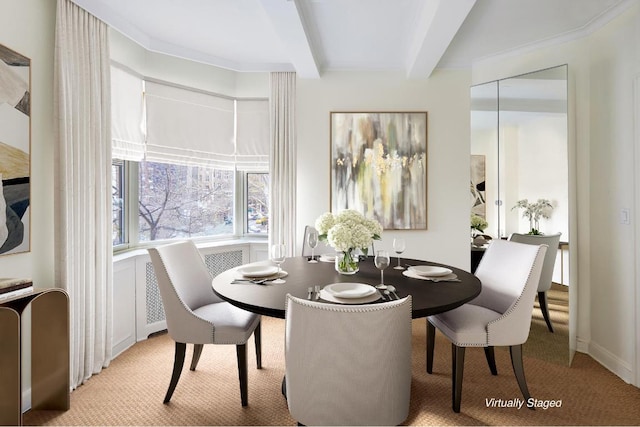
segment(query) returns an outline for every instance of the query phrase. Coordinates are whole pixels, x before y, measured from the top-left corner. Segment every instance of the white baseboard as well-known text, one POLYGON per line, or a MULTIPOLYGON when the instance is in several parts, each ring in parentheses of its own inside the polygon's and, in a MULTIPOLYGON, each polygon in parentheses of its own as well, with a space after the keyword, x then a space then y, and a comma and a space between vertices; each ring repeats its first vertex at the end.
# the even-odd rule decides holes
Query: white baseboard
POLYGON ((627 383, 633 384, 633 370, 630 365, 603 347, 593 342, 588 345, 588 354, 610 371, 618 376, 627 383))
POLYGON ((31 409, 31 388, 26 389, 28 390, 23 390, 22 395, 22 412, 23 414, 29 410, 31 409))
POLYGON ((581 339, 578 336, 577 340, 577 344, 576 351, 587 354, 589 354, 589 342, 581 339))

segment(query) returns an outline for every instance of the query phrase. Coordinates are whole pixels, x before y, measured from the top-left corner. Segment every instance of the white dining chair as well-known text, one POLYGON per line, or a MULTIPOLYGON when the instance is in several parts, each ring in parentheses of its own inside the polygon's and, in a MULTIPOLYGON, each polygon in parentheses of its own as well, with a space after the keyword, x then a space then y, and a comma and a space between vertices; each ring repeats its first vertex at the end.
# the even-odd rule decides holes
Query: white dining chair
POLYGON ((548 246, 539 283, 537 288, 539 305, 545 321, 550 332, 554 332, 549 313, 547 298, 547 292, 551 287, 553 278, 553 274, 561 233, 546 235, 531 235, 527 234, 513 233, 509 238, 510 241, 534 245, 544 244, 548 246))
POLYGON ((452 310, 428 317, 427 322, 427 373, 432 374, 436 327, 452 342, 452 407, 455 412, 460 412, 465 351, 466 347, 483 347, 492 374, 497 375, 494 350, 494 346, 509 346, 513 369, 520 389, 526 402, 530 397, 525 378, 522 354, 522 345, 527 341, 530 329, 533 305, 547 247, 544 245, 536 246, 501 240, 494 240, 487 249, 476 271, 476 275, 482 282, 481 294, 470 302, 452 310))
POLYGON ((302 256, 311 256, 312 252, 316 257, 327 253, 334 254, 335 250, 325 241, 318 240, 318 243, 316 247, 313 251, 312 250, 308 243, 308 236, 311 231, 318 231, 313 227, 308 224, 305 228, 303 237, 302 256))
POLYGON ((164 404, 169 402, 178 382, 183 367, 187 342, 195 345, 190 370, 195 370, 202 352, 204 344, 234 344, 236 348, 242 406, 248 406, 247 352, 246 343, 253 333, 255 340, 257 369, 261 369, 261 341, 260 316, 236 307, 220 299, 213 291, 211 277, 199 251, 192 241, 184 241, 148 249, 156 276, 165 313, 168 333, 175 342, 175 353, 173 371, 169 387, 164 399, 164 404))
POLYGON ((342 305, 311 301, 294 297, 288 294, 286 298, 285 337, 285 363, 286 367, 285 386, 287 402, 292 417, 303 425, 398 425, 408 417, 411 383, 411 296, 390 302, 366 305, 342 305))

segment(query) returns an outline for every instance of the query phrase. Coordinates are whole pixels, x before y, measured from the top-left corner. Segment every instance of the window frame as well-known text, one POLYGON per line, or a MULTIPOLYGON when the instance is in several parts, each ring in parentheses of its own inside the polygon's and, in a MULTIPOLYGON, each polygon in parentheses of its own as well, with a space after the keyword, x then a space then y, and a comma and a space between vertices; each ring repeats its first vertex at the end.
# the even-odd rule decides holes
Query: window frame
MULTIPOLYGON (((138 222, 139 175, 139 162, 117 159, 113 158, 112 164, 117 162, 124 165, 123 171, 124 175, 123 187, 124 223, 123 244, 113 245, 113 252, 117 253, 129 250, 150 247, 155 245, 169 243, 177 239, 161 239, 142 242, 138 240, 139 229, 138 222)), ((248 174, 253 173, 270 175, 268 170, 250 171, 236 171, 234 175, 233 234, 216 235, 192 237, 192 241, 199 242, 228 241, 240 238, 246 238, 262 240, 268 239, 268 233, 248 233, 248 193, 247 189, 248 181, 248 174)))
MULTIPOLYGON (((112 169, 115 165, 120 168, 121 194, 122 203, 121 224, 121 243, 113 245, 114 252, 124 249, 128 246, 129 236, 128 238, 129 230, 129 221, 128 214, 129 210, 128 171, 127 162, 123 160, 112 158, 112 169)), ((112 207, 112 216, 113 214, 113 205, 112 207)), ((113 230, 111 234, 113 237, 113 230)), ((113 220, 112 225, 113 227, 113 220)))
MULTIPOLYGON (((242 187, 243 187, 243 208, 242 212, 243 218, 242 228, 244 237, 268 238, 269 233, 250 233, 248 227, 248 222, 249 192, 248 188, 249 184, 248 174, 262 174, 269 175, 269 171, 263 170, 259 170, 257 171, 245 171, 242 173, 243 177, 242 187)), ((272 217, 271 216, 271 207, 269 203, 269 214, 268 218, 272 217)), ((267 200, 267 204, 271 201, 267 200)))

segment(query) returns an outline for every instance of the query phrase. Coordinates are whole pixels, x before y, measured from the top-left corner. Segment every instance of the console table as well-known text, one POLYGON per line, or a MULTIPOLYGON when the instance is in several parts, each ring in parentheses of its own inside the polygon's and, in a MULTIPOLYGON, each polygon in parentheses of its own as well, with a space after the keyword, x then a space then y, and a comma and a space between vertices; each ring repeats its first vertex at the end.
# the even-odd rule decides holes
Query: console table
POLYGON ((22 425, 22 419, 22 338, 23 326, 22 317, 25 309, 31 306, 31 396, 33 409, 45 409, 68 410, 70 406, 70 366, 69 307, 69 296, 63 289, 53 288, 38 290, 0 300, 0 376, 0 425, 22 425))

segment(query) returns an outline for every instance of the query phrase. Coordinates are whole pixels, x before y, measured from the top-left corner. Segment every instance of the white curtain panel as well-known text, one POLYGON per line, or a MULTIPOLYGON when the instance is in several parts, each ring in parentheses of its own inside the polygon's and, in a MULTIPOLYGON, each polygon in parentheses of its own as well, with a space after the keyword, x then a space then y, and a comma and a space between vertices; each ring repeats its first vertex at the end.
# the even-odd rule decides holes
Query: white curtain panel
POLYGON ((295 105, 296 91, 296 74, 292 72, 275 72, 270 75, 271 94, 270 99, 271 143, 270 154, 270 227, 269 234, 270 244, 287 244, 287 256, 292 256, 295 249, 296 241, 295 233, 296 227, 296 163, 295 105))
POLYGON ((112 248, 111 205, 110 64, 107 25, 68 0, 57 0, 54 83, 57 134, 56 231, 56 262, 57 284, 68 292, 70 297, 71 359, 71 387, 76 387, 108 365, 112 356, 112 248))

